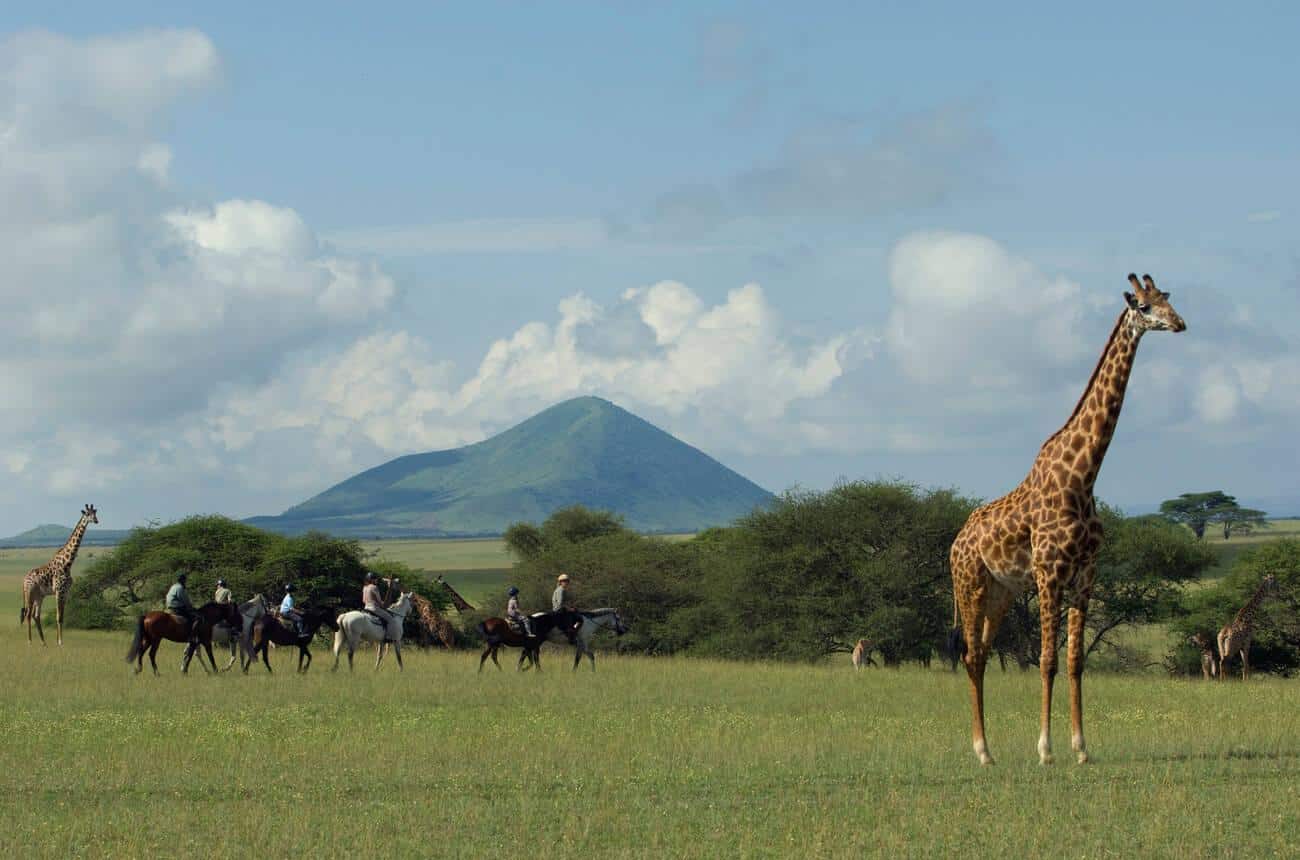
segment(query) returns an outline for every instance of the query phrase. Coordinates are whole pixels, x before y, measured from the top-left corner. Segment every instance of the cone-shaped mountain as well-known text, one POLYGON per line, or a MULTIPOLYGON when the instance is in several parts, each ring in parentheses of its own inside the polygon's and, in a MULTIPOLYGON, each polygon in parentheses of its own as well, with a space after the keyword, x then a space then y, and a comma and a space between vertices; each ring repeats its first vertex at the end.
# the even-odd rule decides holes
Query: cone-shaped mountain
POLYGON ((354 476, 276 517, 257 517, 248 521, 260 527, 291 533, 317 529, 339 535, 384 537, 500 534, 515 521, 540 522, 557 509, 576 504, 620 513, 629 527, 643 532, 691 532, 729 522, 768 502, 772 494, 694 448, 610 402, 596 397, 583 397, 557 404, 493 438, 460 449, 403 456, 354 476))

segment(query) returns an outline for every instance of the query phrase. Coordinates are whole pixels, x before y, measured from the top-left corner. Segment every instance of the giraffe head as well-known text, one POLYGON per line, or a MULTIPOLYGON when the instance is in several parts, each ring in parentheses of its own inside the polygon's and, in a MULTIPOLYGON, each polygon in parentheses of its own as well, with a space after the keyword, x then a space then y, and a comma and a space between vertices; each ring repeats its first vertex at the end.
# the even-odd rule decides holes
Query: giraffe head
POLYGON ((1266 592, 1276 592, 1278 589, 1278 584, 1276 576, 1270 572, 1261 580, 1261 589, 1266 592))
POLYGON ((83 509, 80 515, 91 523, 98 524, 97 511, 93 505, 87 504, 83 509))
POLYGON ((1129 307, 1129 323, 1139 331, 1164 331, 1183 332, 1186 328, 1186 324, 1169 302, 1170 293, 1158 290, 1150 275, 1144 275, 1140 282, 1136 274, 1129 274, 1128 279, 1134 289, 1133 293, 1126 292, 1125 297, 1129 307))

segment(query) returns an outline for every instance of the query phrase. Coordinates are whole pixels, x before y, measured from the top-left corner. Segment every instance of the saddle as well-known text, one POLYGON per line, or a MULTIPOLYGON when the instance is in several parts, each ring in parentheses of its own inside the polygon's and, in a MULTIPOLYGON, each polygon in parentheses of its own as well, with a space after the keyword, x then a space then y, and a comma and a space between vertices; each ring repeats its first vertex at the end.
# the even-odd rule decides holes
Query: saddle
MULTIPOLYGON (((363 607, 360 611, 368 615, 371 622, 376 625, 387 634, 389 628, 384 619, 382 618, 372 610, 363 607)), ((389 643, 396 641, 387 635, 382 642, 389 643)))

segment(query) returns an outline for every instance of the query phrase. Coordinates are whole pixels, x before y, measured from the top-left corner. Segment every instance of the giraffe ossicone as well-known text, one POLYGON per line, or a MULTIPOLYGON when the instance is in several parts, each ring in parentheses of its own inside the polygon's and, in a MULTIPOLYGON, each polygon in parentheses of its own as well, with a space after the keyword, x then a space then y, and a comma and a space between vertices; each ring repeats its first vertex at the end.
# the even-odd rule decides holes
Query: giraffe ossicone
POLYGON ((1147 331, 1184 331, 1187 326, 1149 276, 1128 275, 1132 289, 1080 399, 1064 425, 1043 444, 1026 478, 1010 493, 973 511, 956 538, 950 550, 950 567, 966 650, 965 661, 971 686, 974 753, 984 765, 992 763, 984 728, 984 673, 995 634, 1014 597, 1030 585, 1036 586, 1041 621, 1040 666, 1043 693, 1038 750, 1041 764, 1053 761, 1050 728, 1052 692, 1057 668, 1057 644, 1062 610, 1068 608, 1068 665, 1072 730, 1071 745, 1079 763, 1088 761, 1083 728, 1081 682, 1084 663, 1084 625, 1103 531, 1092 490, 1115 429, 1140 339, 1147 331))

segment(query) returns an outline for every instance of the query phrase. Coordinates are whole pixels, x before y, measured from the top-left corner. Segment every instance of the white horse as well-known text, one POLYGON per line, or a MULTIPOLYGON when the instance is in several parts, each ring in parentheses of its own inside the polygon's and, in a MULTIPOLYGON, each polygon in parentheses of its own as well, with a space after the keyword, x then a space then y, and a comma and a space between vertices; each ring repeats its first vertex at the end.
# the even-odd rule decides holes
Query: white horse
POLYGON ((600 630, 611 630, 620 637, 628 631, 616 608, 602 608, 577 612, 584 620, 574 635, 575 655, 573 669, 576 670, 584 653, 588 656, 593 673, 595 669, 594 652, 589 643, 592 637, 600 630))
POLYGON ((213 627, 212 636, 212 644, 229 647, 230 659, 222 671, 227 671, 233 666, 238 652, 242 668, 246 668, 252 661, 251 630, 256 621, 265 615, 268 609, 265 597, 259 593, 249 600, 237 606, 243 620, 242 629, 237 636, 227 624, 219 624, 213 627))
POLYGON ((335 660, 332 670, 338 669, 340 650, 346 640, 348 650, 349 670, 353 669, 353 657, 358 644, 361 640, 379 642, 375 668, 378 669, 384 655, 386 641, 391 640, 398 665, 402 669, 401 642, 405 618, 412 608, 411 592, 402 592, 398 599, 386 609, 395 617, 394 625, 396 629, 387 634, 383 622, 374 616, 361 610, 354 610, 343 613, 337 617, 338 629, 335 634, 333 649, 335 660))

